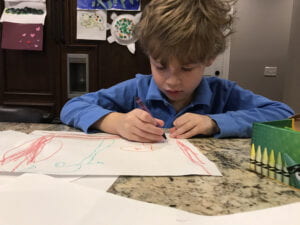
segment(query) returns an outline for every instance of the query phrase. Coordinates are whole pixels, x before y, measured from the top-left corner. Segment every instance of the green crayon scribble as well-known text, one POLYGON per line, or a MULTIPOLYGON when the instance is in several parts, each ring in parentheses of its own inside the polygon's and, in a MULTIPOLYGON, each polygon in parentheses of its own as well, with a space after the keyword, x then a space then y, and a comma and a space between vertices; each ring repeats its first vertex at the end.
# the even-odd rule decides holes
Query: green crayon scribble
POLYGON ((115 143, 115 140, 111 140, 111 142, 104 146, 103 147, 104 141, 100 141, 99 145, 86 157, 76 163, 67 165, 65 162, 59 162, 55 163, 55 166, 61 168, 69 168, 72 170, 68 172, 70 172, 79 171, 82 167, 86 165, 98 164, 102 164, 104 163, 100 161, 96 161, 95 163, 95 158, 101 150, 102 151, 103 151, 108 148, 115 143))

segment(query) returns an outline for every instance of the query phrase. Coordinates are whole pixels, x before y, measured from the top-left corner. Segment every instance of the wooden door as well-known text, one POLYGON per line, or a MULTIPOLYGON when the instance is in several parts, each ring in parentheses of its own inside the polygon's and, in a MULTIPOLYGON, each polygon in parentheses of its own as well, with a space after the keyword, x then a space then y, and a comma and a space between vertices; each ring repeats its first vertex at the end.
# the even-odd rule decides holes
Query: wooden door
MULTIPOLYGON (((0 82, 0 104, 5 105, 24 106, 28 106, 45 109, 46 111, 57 113, 60 107, 60 100, 59 96, 61 87, 60 82, 60 68, 61 64, 60 53, 60 35, 58 31, 59 16, 60 10, 56 5, 61 4, 62 0, 52 0, 47 2, 47 14, 44 27, 44 45, 42 51, 12 50, 4 49, 0 48, 0 82)), ((0 6, 2 13, 4 6, 4 1, 1 1, 0 6)))

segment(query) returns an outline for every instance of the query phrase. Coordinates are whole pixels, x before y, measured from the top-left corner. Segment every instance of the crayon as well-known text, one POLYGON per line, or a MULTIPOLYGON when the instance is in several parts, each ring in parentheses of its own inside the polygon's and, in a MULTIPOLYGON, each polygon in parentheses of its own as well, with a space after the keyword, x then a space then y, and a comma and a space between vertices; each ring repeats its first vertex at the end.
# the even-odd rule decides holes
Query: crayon
MULTIPOLYGON (((137 98, 136 96, 135 100, 137 104, 138 104, 141 109, 147 112, 153 117, 150 111, 147 107, 138 96, 137 98)), ((164 135, 162 135, 164 139, 167 139, 165 133, 162 134, 164 135)))
POLYGON ((285 153, 284 152, 283 156, 286 166, 290 176, 290 185, 296 187, 296 188, 300 188, 300 163, 297 163, 292 157, 285 153))
POLYGON ((283 162, 283 183, 289 185, 290 183, 290 175, 287 168, 287 165, 284 159, 283 162))
POLYGON ((268 162, 269 166, 269 169, 268 176, 271 178, 275 179, 275 157, 274 150, 272 149, 269 156, 269 164, 268 162))
POLYGON ((278 152, 277 155, 275 166, 275 176, 276 180, 281 181, 282 183, 283 179, 283 172, 282 168, 283 170, 283 165, 282 161, 281 152, 278 152))
POLYGON ((254 144, 252 144, 250 154, 250 170, 255 171, 255 148, 254 144))
POLYGON ((262 173, 264 176, 268 176, 268 172, 269 168, 268 163, 268 152, 266 147, 265 147, 263 152, 262 161, 262 173))
POLYGON ((261 148, 259 145, 256 152, 256 155, 255 160, 256 160, 255 171, 259 174, 263 173, 262 172, 262 157, 261 148))

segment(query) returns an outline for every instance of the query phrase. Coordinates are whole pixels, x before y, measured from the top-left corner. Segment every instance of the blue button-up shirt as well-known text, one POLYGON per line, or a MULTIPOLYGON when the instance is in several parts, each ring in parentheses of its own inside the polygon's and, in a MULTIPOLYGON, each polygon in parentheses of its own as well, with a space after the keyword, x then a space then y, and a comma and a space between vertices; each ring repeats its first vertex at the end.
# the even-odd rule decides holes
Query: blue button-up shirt
POLYGON ((145 75, 137 74, 135 78, 122 82, 107 89, 102 89, 96 92, 89 93, 82 96, 73 98, 66 103, 61 112, 61 121, 66 124, 82 129, 84 132, 88 132, 92 124, 109 113, 114 112, 119 112, 126 113, 138 107, 135 101, 135 97, 139 96, 152 113, 153 117, 161 119, 165 122, 164 128, 171 128, 175 119, 187 112, 195 113, 209 116, 216 122, 220 129, 219 133, 214 136, 218 138, 225 137, 251 137, 252 122, 261 122, 284 119, 290 116, 294 113, 292 109, 285 104, 277 101, 273 101, 269 99, 242 88, 234 82, 214 77, 204 77, 198 87, 196 88, 192 102, 184 108, 177 112, 175 110, 158 88, 151 75, 145 75))

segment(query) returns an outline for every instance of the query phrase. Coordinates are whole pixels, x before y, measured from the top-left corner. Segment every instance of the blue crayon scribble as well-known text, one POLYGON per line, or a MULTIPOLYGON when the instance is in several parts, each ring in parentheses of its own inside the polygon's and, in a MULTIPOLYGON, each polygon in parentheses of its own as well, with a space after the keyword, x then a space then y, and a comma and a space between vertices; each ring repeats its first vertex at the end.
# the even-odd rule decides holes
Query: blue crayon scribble
POLYGON ((69 165, 65 162, 57 162, 55 163, 55 167, 60 168, 67 168, 72 169, 68 172, 74 172, 78 171, 83 167, 87 165, 103 165, 104 163, 105 162, 98 161, 94 161, 96 156, 101 152, 102 152, 106 149, 107 149, 115 143, 115 139, 111 139, 109 144, 108 142, 107 144, 108 140, 101 140, 99 144, 89 155, 78 162, 73 164, 69 164, 69 165), (106 143, 106 144, 104 147, 103 144, 106 143))

